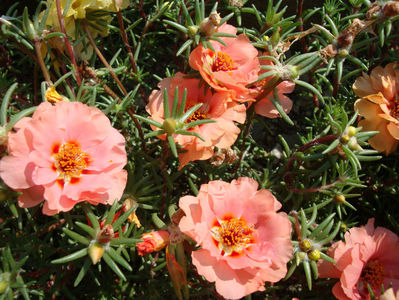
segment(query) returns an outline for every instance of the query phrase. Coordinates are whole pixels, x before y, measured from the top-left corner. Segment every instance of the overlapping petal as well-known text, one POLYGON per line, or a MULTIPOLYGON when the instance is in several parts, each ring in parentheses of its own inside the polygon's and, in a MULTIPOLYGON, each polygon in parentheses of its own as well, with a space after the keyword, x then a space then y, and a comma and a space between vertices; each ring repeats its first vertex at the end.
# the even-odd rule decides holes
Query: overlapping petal
POLYGON ((48 214, 55 214, 61 211, 69 211, 76 204, 83 201, 87 201, 93 204, 111 204, 121 197, 127 180, 127 173, 123 168, 127 161, 124 137, 112 127, 107 117, 99 109, 76 102, 58 102, 53 106, 47 102, 40 105, 31 118, 24 118, 15 125, 16 132, 9 133, 9 156, 4 157, 0 162, 0 176, 9 187, 22 192, 18 202, 21 207, 28 207, 35 206, 44 200, 43 213, 48 214), (65 145, 70 146, 60 151, 65 145))

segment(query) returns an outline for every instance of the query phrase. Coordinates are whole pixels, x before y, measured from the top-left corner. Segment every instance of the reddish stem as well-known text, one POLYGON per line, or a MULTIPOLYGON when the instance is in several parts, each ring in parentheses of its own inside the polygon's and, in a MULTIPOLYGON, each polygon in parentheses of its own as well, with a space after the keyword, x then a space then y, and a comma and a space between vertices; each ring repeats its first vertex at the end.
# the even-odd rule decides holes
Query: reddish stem
MULTIPOLYGON (((301 189, 293 188, 292 185, 293 178, 295 174, 290 171, 296 159, 296 155, 298 152, 302 152, 316 145, 330 143, 339 137, 335 133, 333 135, 329 135, 317 138, 304 145, 295 151, 287 162, 287 166, 286 171, 283 177, 286 184, 286 188, 291 191, 295 193, 299 193, 316 192, 328 189, 334 186, 337 182, 337 181, 330 184, 315 188, 305 189, 301 189)), ((301 165, 304 162, 300 162, 301 165)))
POLYGON ((81 85, 81 80, 79 72, 79 70, 75 57, 73 49, 66 33, 64 21, 62 14, 60 0, 56 0, 57 12, 58 19, 60 26, 61 31, 64 35, 64 41, 66 46, 66 50, 68 54, 75 69, 75 74, 76 80, 79 86, 81 85))

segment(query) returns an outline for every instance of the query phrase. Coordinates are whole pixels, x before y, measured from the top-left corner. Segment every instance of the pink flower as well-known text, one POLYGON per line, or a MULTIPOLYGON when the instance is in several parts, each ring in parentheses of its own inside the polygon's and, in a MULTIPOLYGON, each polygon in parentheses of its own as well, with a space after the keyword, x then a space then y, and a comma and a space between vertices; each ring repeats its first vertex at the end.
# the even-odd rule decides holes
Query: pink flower
MULTIPOLYGON (((270 118, 274 118, 281 117, 279 113, 273 104, 270 100, 270 97, 274 97, 273 90, 263 98, 255 103, 255 110, 257 114, 270 118)), ((276 87, 279 100, 285 112, 289 113, 293 105, 291 99, 284 95, 290 93, 295 89, 295 83, 290 81, 283 81, 276 87)), ((252 88, 255 95, 257 95, 262 92, 261 88, 275 76, 270 76, 256 83, 252 88)), ((272 65, 273 63, 269 60, 264 59, 260 59, 260 65, 272 65)), ((269 70, 261 70, 259 74, 260 75, 268 71, 269 70)), ((267 52, 259 55, 268 55, 267 52)))
POLYGON ((151 253, 155 251, 159 251, 163 249, 167 244, 169 240, 169 232, 166 230, 161 230, 157 231, 153 231, 148 233, 144 233, 142 237, 141 238, 143 241, 136 244, 137 251, 140 256, 151 253))
MULTIPOLYGON (((256 56, 258 52, 245 35, 242 34, 235 38, 220 38, 228 45, 225 46, 218 42, 210 42, 216 51, 213 51, 200 45, 191 52, 189 59, 189 63, 192 68, 200 72, 203 79, 213 88, 217 91, 230 92, 234 100, 245 102, 248 101, 253 101, 254 98, 250 95, 250 90, 245 86, 258 78, 259 66, 259 62, 256 56)), ((237 29, 230 25, 224 24, 218 28, 217 32, 236 34, 237 29)))
POLYGON ((287 271, 286 264, 291 257, 292 249, 290 238, 292 227, 287 215, 283 212, 277 213, 281 206, 271 192, 265 189, 257 191, 258 183, 254 180, 247 177, 243 177, 229 183, 222 181, 212 181, 201 186, 198 196, 185 196, 180 199, 179 206, 187 215, 181 219, 179 226, 182 232, 194 239, 201 248, 192 253, 192 260, 199 274, 205 277, 208 281, 216 283, 216 289, 219 294, 228 299, 238 299, 256 291, 263 291, 265 282, 276 282, 283 278, 287 271))
POLYGON ((195 132, 205 139, 205 142, 194 136, 180 135, 173 135, 175 142, 181 146, 186 151, 179 153, 180 169, 189 162, 197 160, 205 160, 211 158, 214 152, 214 146, 223 149, 228 149, 236 140, 240 130, 234 122, 244 123, 246 116, 246 109, 244 105, 231 101, 230 94, 221 92, 213 94, 207 89, 206 93, 203 87, 199 87, 200 81, 197 79, 189 79, 183 78, 184 74, 178 73, 172 78, 167 78, 162 80, 159 85, 160 90, 153 91, 149 99, 149 103, 146 108, 147 111, 155 121, 163 123, 164 119, 163 100, 163 92, 166 87, 169 97, 169 107, 172 107, 175 89, 177 85, 179 88, 179 101, 181 101, 184 89, 187 89, 186 109, 203 102, 203 106, 190 117, 187 122, 204 119, 211 119, 217 121, 214 123, 208 123, 193 127, 191 131, 195 132))
POLYGON ((341 280, 335 284, 332 291, 335 296, 341 300, 360 299, 371 299, 367 289, 367 283, 371 287, 376 298, 379 299, 382 284, 387 289, 391 283, 396 292, 399 288, 399 247, 398 236, 386 229, 381 227, 374 228, 374 219, 369 219, 366 226, 352 228, 345 235, 345 242, 341 241, 334 243, 326 253, 338 263, 334 265, 325 261, 319 262, 319 276, 322 278, 338 278, 341 280))
POLYGON ((24 118, 17 123, 14 128, 16 132, 9 132, 9 156, 4 157, 0 162, 0 176, 9 187, 23 193, 18 199, 20 207, 33 207, 44 201, 43 213, 47 215, 54 215, 61 211, 69 211, 79 202, 86 201, 95 205, 99 203, 110 204, 121 197, 127 180, 127 174, 123 167, 126 163, 125 141, 122 135, 112 127, 109 120, 99 109, 77 102, 58 102, 54 106, 46 102, 40 104, 31 118, 24 118))

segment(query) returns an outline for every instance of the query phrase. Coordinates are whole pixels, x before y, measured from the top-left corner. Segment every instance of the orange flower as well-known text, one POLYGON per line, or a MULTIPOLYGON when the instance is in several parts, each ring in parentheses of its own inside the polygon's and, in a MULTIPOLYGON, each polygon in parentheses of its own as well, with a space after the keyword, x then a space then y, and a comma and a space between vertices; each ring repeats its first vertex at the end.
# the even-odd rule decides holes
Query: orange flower
POLYGON ((199 87, 200 83, 199 79, 190 79, 184 78, 184 74, 178 72, 175 77, 163 79, 159 84, 160 90, 154 90, 150 96, 148 104, 146 108, 152 119, 163 124, 164 113, 163 108, 163 92, 166 87, 169 100, 169 107, 172 107, 172 103, 174 98, 175 86, 179 86, 179 103, 181 101, 184 89, 187 89, 187 94, 186 109, 190 108, 202 102, 203 106, 194 113, 188 120, 189 123, 196 120, 209 119, 215 120, 215 122, 195 126, 189 129, 200 135, 206 141, 203 141, 194 136, 174 134, 173 137, 176 143, 180 145, 186 152, 179 152, 180 169, 190 161, 201 160, 206 160, 212 157, 214 152, 214 148, 225 149, 229 149, 234 143, 240 131, 235 122, 244 123, 246 116, 246 110, 245 105, 237 103, 231 100, 229 93, 219 92, 212 94, 210 90, 205 91, 203 87, 199 87))
MULTIPOLYGON (((189 63, 192 68, 199 71, 203 79, 215 90, 221 92, 230 92, 233 99, 242 102, 253 101, 254 99, 246 85, 257 80, 260 68, 256 49, 244 34, 240 34, 237 38, 220 38, 227 44, 225 46, 218 42, 210 42, 216 51, 213 51, 200 45, 191 52, 189 59, 189 63)), ((224 24, 218 28, 217 32, 236 34, 237 29, 230 25, 224 24)))
POLYGON ((364 119, 359 122, 359 125, 362 126, 364 131, 378 131, 380 132, 368 140, 371 146, 377 150, 383 152, 387 155, 393 152, 397 147, 399 140, 399 73, 398 64, 394 63, 390 63, 384 68, 378 66, 372 70, 370 75, 364 74, 354 82, 353 89, 356 94, 361 97, 355 103, 355 108, 364 119))

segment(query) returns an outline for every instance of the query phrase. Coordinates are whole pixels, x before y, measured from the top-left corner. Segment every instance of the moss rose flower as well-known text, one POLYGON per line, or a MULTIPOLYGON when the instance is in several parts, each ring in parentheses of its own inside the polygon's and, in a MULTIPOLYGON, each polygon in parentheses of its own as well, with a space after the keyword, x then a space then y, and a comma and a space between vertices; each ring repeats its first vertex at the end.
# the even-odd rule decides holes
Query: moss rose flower
POLYGON ((46 102, 40 104, 31 118, 23 118, 14 126, 15 132, 9 132, 9 156, 3 157, 0 163, 0 176, 9 187, 23 193, 18 199, 20 207, 33 207, 44 201, 43 214, 54 215, 61 211, 70 211, 78 202, 87 201, 92 204, 111 204, 121 197, 127 180, 127 173, 123 168, 126 163, 125 139, 117 130, 112 127, 109 120, 99 109, 77 102, 58 102, 54 106, 46 102))
POLYGON ((201 248, 192 253, 192 260, 200 275, 204 276, 208 281, 216 283, 216 289, 219 294, 228 299, 238 299, 256 291, 263 291, 265 282, 276 282, 283 278, 287 271, 286 264, 291 257, 292 249, 290 238, 292 227, 287 215, 283 212, 277 213, 281 206, 271 192, 265 189, 257 191, 258 183, 254 180, 246 177, 242 177, 229 183, 222 181, 212 181, 201 186, 198 196, 185 196, 180 199, 179 206, 185 213, 179 224, 181 231, 194 239, 201 248))
MULTIPOLYGON (((213 51, 200 45, 193 50, 189 58, 189 63, 192 68, 200 72, 203 79, 213 88, 217 91, 230 92, 234 100, 243 102, 255 100, 250 94, 250 90, 246 86, 248 84, 257 80, 260 68, 257 56, 258 52, 248 39, 244 34, 240 34, 237 38, 220 38, 227 44, 225 46, 218 42, 210 42, 216 51, 213 51)), ((237 29, 229 24, 224 24, 218 28, 217 32, 236 34, 237 29)))
POLYGON ((373 148, 388 155, 396 150, 399 140, 399 101, 398 97, 399 93, 399 64, 391 63, 383 68, 379 66, 373 69, 370 75, 364 74, 354 82, 353 89, 356 94, 361 97, 355 103, 355 108, 364 119, 359 122, 359 125, 363 127, 363 131, 380 131, 376 135, 368 140, 368 141, 373 148))
POLYGON ((341 280, 335 284, 332 291, 335 296, 341 300, 356 300, 371 299, 366 285, 369 285, 377 299, 379 299, 382 284, 386 290, 391 284, 395 292, 399 290, 399 247, 398 236, 389 230, 381 227, 374 228, 374 219, 369 219, 368 223, 364 226, 351 228, 345 235, 345 242, 341 241, 334 243, 326 253, 338 263, 334 265, 325 261, 319 262, 319 276, 322 278, 338 278, 341 280))
POLYGON ((200 81, 197 79, 190 79, 184 78, 184 74, 178 72, 175 77, 163 79, 159 84, 160 90, 153 91, 149 99, 149 103, 146 108, 147 111, 155 121, 163 123, 164 119, 163 100, 163 92, 166 87, 168 93, 170 109, 174 100, 175 87, 179 86, 179 103, 181 101, 184 89, 187 89, 186 109, 203 102, 203 106, 194 113, 186 122, 191 122, 196 120, 209 119, 215 120, 217 122, 198 125, 189 129, 204 138, 205 142, 193 136, 173 134, 173 139, 186 151, 179 153, 180 169, 189 162, 197 160, 205 160, 211 158, 214 152, 214 146, 223 149, 228 149, 236 140, 240 130, 234 122, 244 123, 246 116, 246 109, 244 105, 232 101, 229 93, 221 92, 213 94, 208 90, 206 92, 203 87, 199 88, 200 81))

